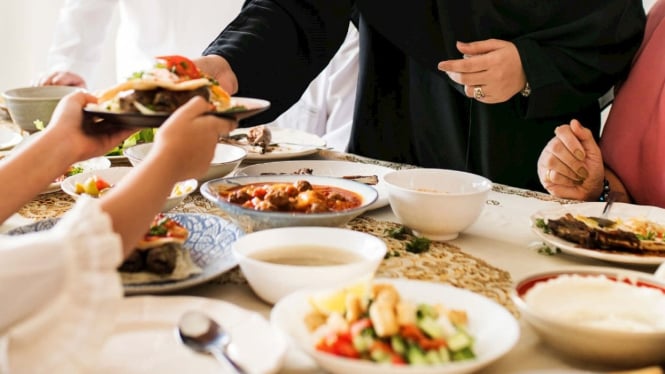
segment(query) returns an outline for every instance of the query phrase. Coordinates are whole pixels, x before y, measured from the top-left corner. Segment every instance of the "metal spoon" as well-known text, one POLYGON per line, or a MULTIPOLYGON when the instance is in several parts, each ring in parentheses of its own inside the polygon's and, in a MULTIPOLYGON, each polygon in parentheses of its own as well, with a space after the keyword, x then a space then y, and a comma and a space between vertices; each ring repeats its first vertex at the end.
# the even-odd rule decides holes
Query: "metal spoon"
POLYGON ((201 312, 195 311, 189 311, 182 316, 177 327, 177 336, 184 344, 195 351, 208 353, 212 355, 232 373, 244 374, 246 372, 228 356, 226 350, 231 340, 230 336, 218 323, 201 312))

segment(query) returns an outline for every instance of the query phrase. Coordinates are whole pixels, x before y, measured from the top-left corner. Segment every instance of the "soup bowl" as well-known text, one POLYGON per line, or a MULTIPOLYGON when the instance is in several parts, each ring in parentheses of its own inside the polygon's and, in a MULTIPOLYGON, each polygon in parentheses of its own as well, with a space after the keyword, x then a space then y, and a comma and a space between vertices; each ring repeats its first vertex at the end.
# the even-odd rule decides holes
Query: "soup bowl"
POLYGON ((403 169, 388 173, 384 177, 388 189, 390 206, 402 224, 412 229, 416 235, 423 236, 431 240, 442 241, 455 239, 460 233, 476 221, 483 209, 488 194, 492 187, 492 183, 487 179, 478 175, 454 170, 417 168, 419 169, 403 169))
MULTIPOLYGON (((352 219, 366 211, 378 196, 377 190, 367 185, 357 182, 333 177, 293 175, 266 175, 264 176, 251 176, 223 178, 205 182, 200 189, 201 193, 204 197, 213 202, 241 227, 248 232, 280 227, 305 226, 342 226, 352 219), (308 181, 315 189, 319 188, 341 194, 346 197, 356 197, 359 204, 339 210, 334 209, 321 212, 311 212, 276 210, 260 210, 229 201, 228 193, 249 186, 268 186, 272 184, 293 185, 301 181, 308 181)), ((300 196, 295 198, 307 205, 306 196, 301 199, 300 196)))
POLYGON ((328 227, 289 227, 265 230, 252 233, 243 236, 233 243, 232 250, 238 261, 240 268, 253 291, 264 301, 273 304, 292 292, 308 287, 329 286, 359 279, 370 280, 387 251, 386 242, 372 235, 347 229, 328 227))

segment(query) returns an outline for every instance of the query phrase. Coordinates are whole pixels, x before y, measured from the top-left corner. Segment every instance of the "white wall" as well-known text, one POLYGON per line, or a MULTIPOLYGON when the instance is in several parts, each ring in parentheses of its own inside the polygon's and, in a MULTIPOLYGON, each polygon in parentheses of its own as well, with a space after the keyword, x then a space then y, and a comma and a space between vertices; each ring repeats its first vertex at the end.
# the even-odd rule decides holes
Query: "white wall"
MULTIPOLYGON (((46 59, 59 11, 65 0, 0 0, 0 92, 15 87, 30 85, 47 69, 46 59)), ((109 86, 116 82, 115 65, 115 30, 118 23, 116 9, 113 20, 113 32, 106 36, 102 61, 98 67, 95 80, 97 88, 109 86)), ((222 23, 228 23, 238 12, 243 0, 218 0, 223 10, 224 17, 219 18, 222 23)), ((95 33, 95 25, 91 25, 90 31, 95 33)), ((204 44, 210 41, 199 41, 204 44)), ((190 1, 196 6, 196 1, 190 1)), ((200 10, 205 12, 205 6, 200 10)), ((192 23, 193 28, 198 26, 192 23)), ((130 1, 142 1, 140 0, 126 0, 130 1)))
MULTIPOLYGON (((59 9, 65 0, 0 0, 0 91, 19 86, 30 85, 46 68, 46 58, 59 9)), ((108 86, 114 82, 114 44, 115 34, 107 35, 104 53, 104 58, 99 69, 99 82, 101 83, 107 80, 108 86)), ((236 10, 242 0, 220 0, 228 3, 229 9, 236 10)), ((650 8, 656 0, 644 0, 645 8, 650 8)))

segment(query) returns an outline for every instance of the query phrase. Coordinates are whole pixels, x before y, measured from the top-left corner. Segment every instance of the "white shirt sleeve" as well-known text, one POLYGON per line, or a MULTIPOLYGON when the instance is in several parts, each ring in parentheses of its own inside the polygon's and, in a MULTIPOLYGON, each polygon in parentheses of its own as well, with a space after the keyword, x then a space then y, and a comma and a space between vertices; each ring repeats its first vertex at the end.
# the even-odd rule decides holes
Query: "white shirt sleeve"
POLYGON ((325 140, 327 145, 339 151, 346 151, 351 132, 357 84, 358 69, 358 33, 354 26, 350 24, 346 39, 331 61, 326 67, 310 84, 299 100, 290 108, 269 125, 285 128, 294 128, 321 136, 325 140))
POLYGON ((48 71, 69 71, 82 76, 89 85, 93 78, 95 68, 99 63, 102 55, 104 43, 109 34, 112 17, 119 0, 66 0, 60 11, 47 61, 48 71))
POLYGON ((0 301, 0 361, 0 372, 20 373, 25 372, 73 373, 90 371, 106 338, 114 330, 115 308, 123 294, 121 281, 116 270, 122 259, 122 239, 113 231, 110 217, 102 211, 98 200, 84 197, 52 229, 18 236, 0 235, 0 301))

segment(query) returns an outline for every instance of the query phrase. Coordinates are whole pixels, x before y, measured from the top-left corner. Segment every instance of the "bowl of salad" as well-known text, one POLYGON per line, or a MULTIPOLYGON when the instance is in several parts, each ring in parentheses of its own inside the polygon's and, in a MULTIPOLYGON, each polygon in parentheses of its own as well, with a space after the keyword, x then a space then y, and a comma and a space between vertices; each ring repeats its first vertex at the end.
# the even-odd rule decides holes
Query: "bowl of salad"
POLYGON ((287 296, 277 303, 271 313, 271 323, 288 335, 325 370, 334 373, 403 374, 454 374, 474 372, 488 365, 511 350, 519 338, 520 330, 516 319, 502 306, 479 294, 440 283, 398 279, 376 279, 368 283, 356 283, 334 288, 302 290, 287 296))
MULTIPOLYGON (((62 182, 61 187, 64 192, 76 199, 82 195, 87 195, 94 198, 98 198, 118 184, 123 182, 121 180, 129 173, 132 167, 110 167, 112 168, 79 173, 66 178, 62 182)), ((161 211, 166 212, 172 209, 179 204, 198 187, 198 183, 196 179, 189 179, 175 184, 170 195, 164 203, 161 211)))

